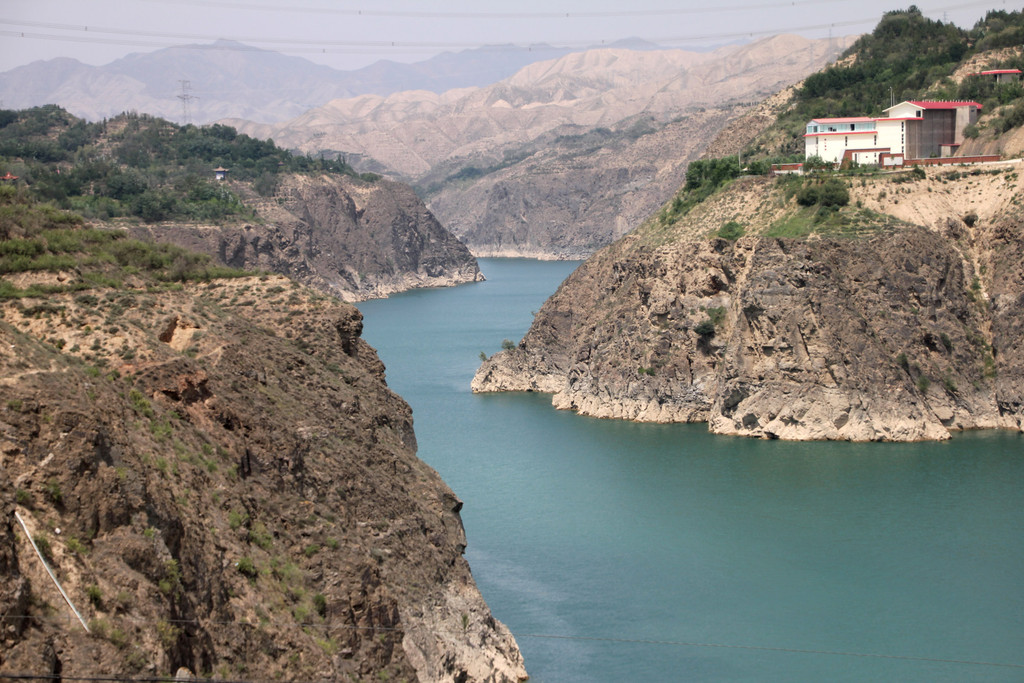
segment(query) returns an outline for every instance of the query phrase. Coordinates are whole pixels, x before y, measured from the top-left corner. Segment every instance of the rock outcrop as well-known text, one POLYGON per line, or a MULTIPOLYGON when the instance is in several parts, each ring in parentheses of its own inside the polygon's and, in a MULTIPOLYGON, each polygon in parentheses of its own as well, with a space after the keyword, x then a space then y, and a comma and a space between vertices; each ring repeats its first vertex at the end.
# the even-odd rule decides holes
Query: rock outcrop
POLYGON ((410 409, 384 382, 384 367, 362 337, 359 311, 277 275, 170 286, 128 278, 121 286, 6 300, 0 308, 0 665, 5 674, 75 677, 125 675, 169 678, 182 666, 203 677, 314 680, 518 681, 527 676, 510 632, 493 618, 475 586, 463 553, 466 541, 459 513, 462 504, 432 469, 418 459, 410 409), (15 517, 17 511, 91 631, 87 634, 57 591, 15 517))
POLYGON ((911 440, 948 438, 951 430, 998 427, 1021 429, 1023 415, 1021 399, 1021 298, 1024 294, 1020 256, 1024 228, 1016 208, 1024 195, 1016 166, 965 175, 939 170, 923 181, 900 175, 859 181, 849 188, 854 202, 888 211, 892 216, 849 207, 841 231, 812 230, 804 237, 774 237, 809 217, 785 189, 792 180, 740 179, 670 227, 656 218, 584 263, 543 306, 522 343, 485 361, 473 381, 473 391, 551 391, 554 405, 592 416, 662 422, 708 422, 711 432, 782 439, 911 440), (724 223, 735 220, 748 234, 733 242, 714 235, 724 223), (905 221, 942 202, 923 226, 905 221))
POLYGON ((199 226, 193 225, 165 225, 132 229, 133 236, 173 243, 210 255, 228 266, 281 273, 350 302, 381 297, 419 287, 447 286, 483 280, 476 261, 467 248, 438 222, 408 185, 382 179, 372 182, 341 175, 304 176, 292 175, 283 177, 273 197, 259 197, 247 183, 231 183, 231 188, 256 210, 261 221, 238 225, 199 226))

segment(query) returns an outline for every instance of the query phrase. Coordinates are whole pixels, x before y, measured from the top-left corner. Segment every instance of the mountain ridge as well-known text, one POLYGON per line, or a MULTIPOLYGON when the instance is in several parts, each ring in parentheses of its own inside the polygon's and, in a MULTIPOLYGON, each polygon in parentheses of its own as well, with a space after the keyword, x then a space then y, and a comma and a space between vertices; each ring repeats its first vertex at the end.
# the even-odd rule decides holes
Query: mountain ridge
MULTIPOLYGON (((133 53, 103 66, 91 66, 70 58, 42 60, 0 73, 0 96, 8 109, 22 109, 56 103, 80 117, 94 122, 132 110, 184 123, 181 96, 188 95, 191 121, 204 124, 227 118, 249 118, 269 122, 299 115, 307 109, 334 98, 397 92, 414 89, 442 92, 456 88, 488 85, 537 60, 566 54, 571 50, 538 43, 530 46, 497 45, 456 52, 445 52, 410 65, 385 59, 358 69, 346 71, 231 40, 218 40, 213 43, 176 46, 147 53, 133 53)), ((638 40, 624 40, 614 44, 628 44, 634 49, 653 49, 651 44, 638 40)))

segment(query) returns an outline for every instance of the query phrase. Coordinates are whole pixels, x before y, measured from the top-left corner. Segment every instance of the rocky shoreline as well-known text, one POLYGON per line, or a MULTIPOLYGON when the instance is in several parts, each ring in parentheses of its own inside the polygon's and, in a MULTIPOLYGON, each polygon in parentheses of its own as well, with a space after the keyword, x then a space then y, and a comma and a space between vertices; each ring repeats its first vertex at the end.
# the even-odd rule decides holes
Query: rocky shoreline
MULTIPOLYGON (((520 345, 484 361, 473 380, 473 391, 538 391, 552 393, 553 406, 591 416, 655 422, 707 422, 711 432, 765 438, 909 441, 947 439, 952 431, 985 428, 1021 429, 1024 414, 1018 379, 1024 367, 1019 310, 1024 294, 1020 262, 1022 225, 1012 206, 1013 192, 969 227, 955 214, 929 228, 889 220, 855 236, 784 238, 759 237, 758 219, 766 225, 793 208, 770 181, 749 179, 701 206, 669 235, 654 220, 583 264, 544 305, 520 345), (754 234, 731 241, 707 235, 736 213, 754 234)), ((877 197, 880 188, 864 185, 863 197, 877 197)), ((1016 175, 998 175, 993 184, 1010 178, 1021 192, 1016 175)), ((915 190, 928 196, 927 180, 915 190)))

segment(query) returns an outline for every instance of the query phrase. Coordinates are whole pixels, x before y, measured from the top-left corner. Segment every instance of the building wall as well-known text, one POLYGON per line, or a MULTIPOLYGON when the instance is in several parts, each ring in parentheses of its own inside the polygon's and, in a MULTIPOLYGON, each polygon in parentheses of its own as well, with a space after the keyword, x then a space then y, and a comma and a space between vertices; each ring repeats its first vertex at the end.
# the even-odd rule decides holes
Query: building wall
POLYGON ((843 159, 846 150, 877 146, 877 131, 856 132, 809 135, 805 139, 805 158, 817 155, 827 162, 838 163, 843 159))
POLYGON ((905 152, 904 129, 907 122, 903 121, 882 120, 877 122, 878 140, 878 147, 888 148, 893 154, 902 154, 905 152))
POLYGON ((978 116, 978 110, 971 107, 961 107, 956 109, 956 117, 954 134, 955 138, 951 141, 957 144, 962 144, 964 140, 963 130, 966 126, 977 122, 978 116))
POLYGON ((926 110, 921 121, 915 123, 908 129, 913 131, 910 136, 913 140, 913 146, 908 145, 908 158, 929 158, 941 156, 941 145, 955 142, 956 132, 956 109, 942 109, 940 110, 926 110))

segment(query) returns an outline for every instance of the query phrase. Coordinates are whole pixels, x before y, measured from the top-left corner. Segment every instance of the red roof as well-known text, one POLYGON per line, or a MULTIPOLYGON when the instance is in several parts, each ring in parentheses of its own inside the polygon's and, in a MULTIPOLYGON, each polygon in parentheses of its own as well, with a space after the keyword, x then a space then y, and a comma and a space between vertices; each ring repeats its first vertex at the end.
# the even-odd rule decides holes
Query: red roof
POLYGON ((971 106, 981 109, 982 105, 973 101, 909 101, 909 103, 924 109, 940 110, 949 109, 954 109, 971 106))
POLYGON ((977 74, 970 74, 973 75, 986 75, 1009 74, 1020 74, 1022 73, 1020 69, 1000 69, 998 70, 989 70, 983 71, 977 74))
POLYGON ((847 123, 870 122, 874 121, 875 119, 871 117, 841 117, 839 118, 818 118, 812 119, 812 122, 825 124, 836 123, 847 123))
POLYGON ((0 177, 0 180, 14 180, 18 179, 18 176, 14 176, 8 171, 4 176, 0 177))

